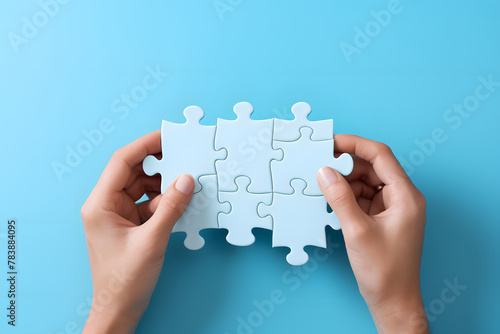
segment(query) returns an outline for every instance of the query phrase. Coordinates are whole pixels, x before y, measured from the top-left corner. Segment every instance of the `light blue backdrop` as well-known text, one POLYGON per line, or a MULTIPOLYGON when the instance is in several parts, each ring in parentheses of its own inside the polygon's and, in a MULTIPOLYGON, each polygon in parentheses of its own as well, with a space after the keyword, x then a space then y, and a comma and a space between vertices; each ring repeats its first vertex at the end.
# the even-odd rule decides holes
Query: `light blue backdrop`
MULTIPOLYGON (((159 127, 162 119, 183 122, 182 109, 195 103, 206 111, 205 124, 215 124, 217 117, 233 119, 232 106, 243 99, 255 105, 255 119, 275 117, 291 118, 290 106, 297 101, 308 101, 313 107, 312 119, 334 118, 336 133, 350 133, 389 143, 428 200, 428 220, 422 266, 422 290, 434 333, 495 333, 500 326, 498 188, 500 101, 500 2, 483 0, 402 1, 397 5, 390 1, 243 1, 239 0, 115 1, 71 1, 54 7, 52 0, 3 1, 0 7, 0 152, 1 159, 0 216, 0 333, 72 333, 84 323, 92 290, 89 264, 79 210, 114 150, 159 127), (8 218, 18 219, 18 317, 15 329, 6 325, 6 231, 8 218), (58 177, 53 168, 54 161, 64 164, 69 149, 87 153, 58 177), (99 127, 102 121, 111 123, 111 130, 89 147, 85 145, 85 132, 99 127), (157 86, 141 96, 143 77, 156 68, 161 72, 157 86), (467 287, 457 293, 453 301, 442 297, 443 290, 454 281, 467 287), (137 97, 128 107, 121 99, 123 93, 137 97), (465 104, 462 115, 453 110, 455 104, 465 104), (392 11, 390 19, 381 11, 389 7, 392 11), (498 82, 484 86, 483 80, 498 82)), ((328 259, 293 272, 285 260, 286 248, 271 249, 271 232, 258 231, 256 244, 241 249, 226 244, 223 231, 206 232, 207 245, 197 253, 184 249, 181 235, 173 235, 167 251, 166 264, 150 306, 138 329, 138 333, 237 333, 239 317, 254 324, 253 333, 317 332, 332 333, 372 333, 376 331, 349 267, 341 232, 327 231, 333 253, 328 259), (260 321, 254 301, 267 299, 275 289, 281 290, 286 300, 260 321)))

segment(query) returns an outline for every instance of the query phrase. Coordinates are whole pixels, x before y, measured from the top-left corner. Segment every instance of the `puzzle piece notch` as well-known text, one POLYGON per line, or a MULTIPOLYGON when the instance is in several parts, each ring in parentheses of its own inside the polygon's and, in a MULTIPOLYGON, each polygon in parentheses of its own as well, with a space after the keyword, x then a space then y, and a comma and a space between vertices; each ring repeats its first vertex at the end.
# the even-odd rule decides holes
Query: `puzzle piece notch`
MULTIPOLYGON (((288 262, 292 264, 299 265, 307 262, 308 256, 304 249, 305 246, 309 245, 313 245, 322 247, 326 247, 326 241, 324 233, 324 226, 329 225, 338 230, 340 227, 338 220, 331 220, 332 215, 336 218, 334 214, 330 214, 330 221, 325 221, 322 226, 322 233, 317 233, 318 237, 314 241, 310 237, 308 243, 301 247, 291 247, 287 246, 287 241, 280 240, 284 238, 279 236, 281 233, 275 238, 273 233, 273 247, 285 246, 290 248, 290 252, 287 258, 288 262)), ((217 199, 218 205, 222 205, 223 207, 214 211, 216 211, 214 216, 218 218, 217 227, 214 227, 212 219, 210 226, 206 227, 199 225, 195 228, 187 229, 182 227, 183 222, 175 226, 173 232, 186 232, 185 246, 190 249, 200 249, 205 243, 204 239, 200 236, 199 231, 206 228, 215 228, 220 227, 220 218, 229 214, 233 211, 229 202, 220 203, 217 199), (231 207, 231 210, 224 208, 231 207)), ((198 123, 203 118, 204 114, 202 109, 192 105, 184 110, 184 115, 187 121, 183 124, 172 123, 163 121, 162 126, 162 150, 165 146, 164 143, 164 130, 171 126, 185 126, 185 129, 176 128, 177 132, 180 132, 180 135, 186 135, 186 128, 190 127, 194 129, 198 130, 198 127, 210 128, 210 126, 203 126, 198 123)), ((253 107, 248 102, 241 102, 233 107, 237 118, 235 121, 226 121, 236 123, 237 120, 250 123, 250 122, 255 125, 263 125, 266 121, 269 125, 269 121, 273 122, 271 127, 271 131, 269 131, 271 140, 271 148, 274 152, 278 151, 282 158, 283 154, 283 150, 274 150, 273 145, 272 136, 276 120, 271 120, 255 121, 251 119, 251 115, 253 112, 253 107)), ((326 213, 326 202, 322 196, 308 196, 304 195, 307 184, 305 180, 295 179, 288 182, 293 188, 292 196, 296 196, 300 195, 306 198, 323 198, 322 208, 323 207, 322 211, 326 213), (301 182, 302 188, 302 192, 296 192, 294 188, 298 189, 301 187, 296 184, 297 182, 301 182)), ((299 124, 298 131, 300 135, 299 140, 307 132, 307 137, 310 141, 314 141, 314 129, 310 127, 299 124)), ((248 192, 251 184, 251 180, 246 181, 240 185, 237 177, 232 181, 236 185, 235 192, 242 190, 251 195, 263 195, 265 194, 252 194, 248 192)), ((310 107, 307 111, 307 106, 296 104, 300 107, 298 112, 296 113, 296 119, 299 120, 301 119, 311 123, 319 123, 317 122, 311 122, 307 120, 307 115, 311 112, 310 107), (305 112, 300 110, 306 110, 305 112)), ((211 149, 221 155, 213 161, 222 159, 222 153, 225 157, 229 156, 229 152, 223 147, 217 151, 215 151, 216 144, 216 127, 212 126, 214 133, 214 141, 210 144, 212 145, 211 149), (221 150, 225 150, 227 152, 221 152, 221 150)), ((256 215, 260 217, 259 207, 266 205, 265 207, 274 207, 274 197, 271 201, 262 201, 257 204, 257 210, 255 205, 253 205, 254 213, 256 210, 256 215)), ((144 160, 149 160, 149 162, 144 164, 150 164, 154 170, 157 166, 165 167, 161 162, 165 159, 159 160, 151 156, 144 160)), ((268 226, 264 228, 273 228, 273 221, 277 215, 273 213, 273 215, 268 214, 265 218, 271 222, 263 224, 268 226)), ((202 176, 211 176, 216 178, 219 176, 211 175, 200 175, 199 179, 200 185, 198 189, 202 189, 206 186, 201 183, 202 176)), ((265 195, 280 198, 282 194, 272 194, 266 193, 265 195)), ((250 237, 254 239, 249 243, 253 243, 255 239, 250 228, 250 237)), ((178 135, 173 142, 178 143, 183 141, 179 139, 178 135)), ((330 151, 333 158, 333 139, 331 141, 332 147, 330 151)), ((332 127, 330 133, 333 138, 333 121, 331 120, 332 127)), ((162 173, 162 192, 164 191, 163 188, 164 175, 162 173)), ((288 207, 290 203, 285 203, 280 207, 288 207)), ((294 210, 301 206, 299 202, 298 205, 294 206, 294 210)), ((299 166, 307 159, 302 158, 299 166)), ((273 159, 266 161, 271 165, 273 159)), ((210 214, 204 214, 198 216, 210 216, 210 214)), ((154 174, 158 173, 150 170, 148 171, 154 174)), ((310 210, 314 205, 308 205, 310 210)), ((292 216, 292 221, 298 217, 292 216)), ((285 227, 278 224, 280 229, 285 227)), ((302 238, 301 234, 300 232, 298 238, 302 238)), ((183 154, 187 151, 184 147, 183 154)), ((193 226, 193 225, 183 223, 188 226, 193 226)), ((229 230, 228 236, 230 240, 229 235, 231 231, 229 230)), ((269 167, 269 173, 271 173, 271 169, 269 167)), ((269 129, 266 127, 262 127, 260 128, 269 129)), ((168 131, 170 134, 174 131, 168 131)), ((196 198, 200 198, 201 194, 196 198)), ((192 210, 188 212, 192 214, 192 210)), ((185 221, 184 217, 181 221, 185 221)), ((279 143, 279 140, 274 140, 279 143)), ((248 201, 245 202, 248 206, 248 201)), ((196 144, 200 143, 198 140, 196 144)), ((281 142, 286 143, 286 141, 282 141, 281 142)), ((215 168, 214 168, 217 172, 219 171, 215 168)), ((282 195, 285 196, 291 196, 289 195, 282 195)), ((308 217, 305 221, 309 220, 308 217)), ((316 224, 313 225, 317 228, 316 224)), ((218 121, 218 127, 219 125, 219 119, 218 121)), ((293 122, 292 120, 287 122, 293 122)), ((147 170, 147 167, 143 169, 147 170)), ((196 175, 194 175, 197 181, 196 175)), ((309 200, 305 201, 309 203, 309 200)), ((352 162, 352 158, 350 157, 352 162)))
POLYGON ((271 215, 273 220, 273 247, 286 247, 290 248, 290 252, 287 257, 287 261, 291 264, 296 266, 305 264, 309 257, 303 248, 308 245, 326 248, 326 240, 325 227, 328 225, 335 229, 339 229, 340 225, 337 218, 334 213, 328 213, 326 209, 326 199, 322 196, 311 196, 303 195, 307 185, 304 180, 296 179, 291 182, 294 190, 292 194, 273 194, 273 201, 271 205, 259 204, 257 209, 259 216, 264 217, 271 215))
POLYGON ((200 236, 200 231, 206 229, 215 229, 219 228, 218 218, 220 214, 228 214, 231 210, 231 206, 229 202, 219 202, 216 175, 208 175, 200 177, 201 191, 194 194, 189 205, 184 213, 174 226, 172 232, 183 232, 187 234, 184 243, 185 247, 191 250, 198 250, 204 246, 205 240, 200 236))
POLYGON ((219 228, 223 228, 229 230, 226 239, 230 244, 238 246, 249 246, 255 242, 255 237, 252 232, 253 228, 260 228, 272 230, 272 217, 262 218, 258 215, 257 208, 259 203, 271 204, 272 198, 272 193, 262 194, 257 194, 248 192, 248 188, 252 181, 246 176, 240 176, 235 179, 238 188, 236 192, 219 192, 219 197, 220 201, 226 201, 231 203, 231 213, 219 216, 219 228))
POLYGON ((293 190, 289 182, 294 179, 301 179, 305 181, 307 186, 304 195, 315 196, 323 195, 317 183, 317 174, 320 168, 325 166, 329 166, 337 170, 343 175, 348 175, 352 172, 353 166, 353 158, 345 152, 335 159, 334 154, 334 140, 316 141, 311 141, 312 129, 305 127, 300 129, 301 136, 297 141, 293 142, 273 141, 274 148, 281 148, 284 153, 284 158, 280 161, 271 161, 271 170, 273 182, 273 192, 284 194, 292 194, 293 190), (303 162, 307 160, 307 164, 303 162))
POLYGON ((293 105, 291 109, 295 117, 293 120, 289 120, 275 119, 273 137, 274 141, 285 141, 290 142, 298 140, 300 136, 300 129, 307 127, 312 129, 313 133, 311 137, 313 141, 329 140, 333 139, 333 119, 317 121, 312 121, 308 120, 308 116, 311 112, 311 106, 305 102, 298 102, 293 105))
POLYGON ((146 174, 151 176, 157 174, 161 174, 161 193, 165 192, 168 187, 175 179, 179 175, 183 173, 188 173, 192 175, 195 180, 195 194, 201 190, 199 178, 204 175, 213 175, 216 173, 215 166, 215 161, 219 159, 225 159, 228 152, 224 149, 215 151, 214 144, 216 130, 216 126, 206 126, 199 123, 204 116, 204 111, 199 106, 190 106, 185 108, 183 113, 186 119, 185 123, 174 123, 162 120, 161 140, 162 154, 163 158, 159 160, 154 156, 147 156, 143 162, 143 169, 146 174))
POLYGON ((218 177, 219 187, 220 191, 234 192, 238 189, 235 180, 238 176, 244 175, 249 177, 252 181, 248 190, 253 193, 272 193, 272 179, 270 167, 271 160, 281 160, 283 157, 283 151, 273 149, 272 140, 274 119, 262 120, 252 120, 253 106, 247 102, 240 102, 234 106, 233 110, 237 116, 236 120, 229 120, 217 119, 217 130, 215 138, 215 148, 220 149, 225 148, 227 151, 227 158, 223 160, 216 160, 216 172, 218 177))

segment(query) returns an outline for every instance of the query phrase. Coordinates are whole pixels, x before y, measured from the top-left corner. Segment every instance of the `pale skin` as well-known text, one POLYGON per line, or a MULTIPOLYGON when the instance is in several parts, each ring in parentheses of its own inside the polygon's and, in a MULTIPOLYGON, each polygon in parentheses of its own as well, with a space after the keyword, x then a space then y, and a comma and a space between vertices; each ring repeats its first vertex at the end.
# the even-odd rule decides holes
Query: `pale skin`
MULTIPOLYGON (((420 266, 426 220, 426 203, 424 197, 407 176, 388 146, 360 137, 349 135, 335 135, 336 152, 354 154, 354 171, 346 179, 332 168, 324 167, 318 173, 318 182, 327 200, 339 218, 350 263, 358 284, 360 292, 369 308, 379 333, 429 333, 420 288, 420 266)), ((133 333, 148 305, 163 266, 165 252, 172 228, 190 202, 195 180, 188 174, 180 175, 169 187, 164 194, 160 194, 160 178, 146 176, 142 169, 142 161, 148 155, 161 153, 160 130, 146 135, 115 152, 81 211, 85 230, 93 283, 93 302, 83 333, 133 333), (139 204, 135 204, 146 193, 150 200, 139 204)))

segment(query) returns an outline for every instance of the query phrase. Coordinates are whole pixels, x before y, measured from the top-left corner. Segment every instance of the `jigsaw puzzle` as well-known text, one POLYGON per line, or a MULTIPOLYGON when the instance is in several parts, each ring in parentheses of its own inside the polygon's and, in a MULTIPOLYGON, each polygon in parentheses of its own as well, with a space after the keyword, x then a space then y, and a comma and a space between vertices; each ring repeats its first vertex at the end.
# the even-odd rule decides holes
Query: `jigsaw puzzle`
POLYGON ((287 261, 293 265, 300 265, 305 264, 308 260, 308 254, 304 251, 304 247, 308 245, 326 248, 326 242, 325 227, 328 225, 337 230, 340 229, 340 224, 335 214, 327 212, 326 208, 327 204, 326 199, 322 196, 308 196, 303 193, 307 183, 303 180, 295 179, 291 181, 294 192, 290 195, 275 193, 272 204, 267 206, 261 202, 258 207, 258 212, 261 217, 265 218, 270 214, 273 219, 273 226, 272 247, 286 246, 290 248, 290 252, 287 257, 287 261))
POLYGON ((333 120, 309 121, 307 117, 311 112, 311 107, 305 102, 296 103, 292 108, 295 119, 291 120, 271 119, 254 121, 251 117, 254 110, 249 102, 240 102, 234 106, 235 120, 217 119, 217 126, 204 126, 199 123, 205 113, 197 106, 189 106, 183 111, 187 123, 181 124, 162 121, 162 160, 150 155, 143 161, 143 169, 147 175, 161 174, 162 181, 161 192, 165 191, 169 185, 179 174, 190 173, 195 179, 195 193, 185 213, 173 228, 173 232, 184 232, 186 236, 184 243, 187 248, 194 250, 201 248, 205 242, 199 231, 210 228, 227 229, 227 241, 233 245, 246 246, 254 242, 253 227, 273 230, 273 247, 286 247, 291 248, 286 260, 293 265, 301 265, 307 262, 308 256, 304 249, 305 246, 326 247, 325 227, 341 228, 334 212, 328 212, 326 202, 316 182, 317 171, 324 166, 330 166, 344 175, 350 174, 353 167, 352 157, 346 153, 334 158, 333 120))
POLYGON ((295 120, 287 120, 275 119, 273 138, 276 141, 295 141, 299 139, 300 135, 300 129, 304 127, 312 128, 313 133, 310 140, 316 141, 333 139, 333 120, 309 121, 307 117, 311 113, 311 109, 310 105, 304 102, 298 102, 292 106, 291 110, 295 117, 295 120))
POLYGON ((160 161, 154 156, 147 156, 143 163, 143 170, 148 175, 161 174, 161 192, 163 193, 178 175, 185 173, 191 174, 195 180, 195 193, 201 190, 201 186, 198 180, 201 175, 211 175, 215 174, 215 160, 227 158, 224 150, 215 151, 214 146, 214 142, 216 131, 216 126, 204 126, 199 123, 204 116, 204 112, 199 106, 190 106, 184 109, 184 115, 187 121, 183 124, 179 124, 166 121, 162 121, 161 140, 162 153, 163 157, 160 161))
POLYGON ((307 186, 304 192, 307 195, 323 195, 316 181, 316 175, 319 169, 324 166, 329 166, 335 169, 344 175, 348 175, 352 171, 353 165, 353 161, 350 155, 345 153, 336 158, 334 156, 334 143, 333 138, 328 140, 320 141, 312 141, 313 129, 304 126, 300 130, 301 137, 296 141, 290 142, 285 142, 274 140, 273 143, 274 147, 282 149, 284 153, 284 158, 280 161, 271 161, 271 170, 273 177, 273 192, 278 193, 289 194, 294 193, 289 183, 296 178, 302 179, 306 182, 307 186))
POLYGON ((206 175, 199 178, 201 185, 201 191, 194 193, 189 205, 184 213, 174 226, 172 232, 183 232, 187 234, 184 243, 185 247, 191 250, 197 250, 203 247, 205 240, 200 236, 199 231, 206 229, 215 229, 219 228, 218 217, 224 214, 229 214, 231 209, 229 202, 219 202, 218 195, 217 180, 215 175, 206 175))
POLYGON ((255 238, 252 232, 252 228, 260 228, 272 230, 273 226, 271 217, 261 218, 257 212, 257 207, 260 203, 271 204, 272 196, 271 192, 262 194, 252 193, 248 191, 251 180, 246 176, 240 176, 235 179, 239 190, 232 192, 219 191, 219 200, 231 203, 231 213, 219 216, 219 228, 223 228, 228 230, 227 241, 231 244, 239 246, 247 246, 253 244, 255 238))
POLYGON ((216 160, 216 168, 220 191, 236 191, 236 185, 234 181, 238 176, 243 175, 249 177, 252 181, 249 187, 249 191, 253 193, 272 193, 272 184, 271 171, 269 167, 270 161, 274 159, 280 160, 284 157, 282 151, 274 150, 272 146, 273 124, 274 119, 264 120, 252 120, 250 117, 253 112, 253 106, 247 102, 240 102, 233 107, 234 111, 237 116, 237 120, 228 120, 218 119, 215 140, 215 149, 227 149, 227 158, 223 160, 216 160))

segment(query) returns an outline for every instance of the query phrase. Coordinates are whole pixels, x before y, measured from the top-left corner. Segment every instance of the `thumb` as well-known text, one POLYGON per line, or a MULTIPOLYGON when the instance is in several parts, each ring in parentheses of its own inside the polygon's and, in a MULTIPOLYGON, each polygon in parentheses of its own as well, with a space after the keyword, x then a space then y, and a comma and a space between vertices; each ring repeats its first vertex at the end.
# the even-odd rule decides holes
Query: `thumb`
POLYGON ((342 228, 344 229, 344 224, 360 223, 366 220, 366 214, 362 211, 357 202, 353 192, 349 184, 341 174, 335 170, 329 167, 323 167, 318 171, 317 180, 319 185, 327 201, 338 218, 342 228))
POLYGON ((160 198, 156 210, 146 224, 151 229, 154 234, 158 234, 163 238, 165 234, 169 234, 175 224, 182 215, 188 206, 192 196, 195 184, 192 176, 188 174, 182 174, 175 180, 172 183, 163 194, 158 196, 160 198))

